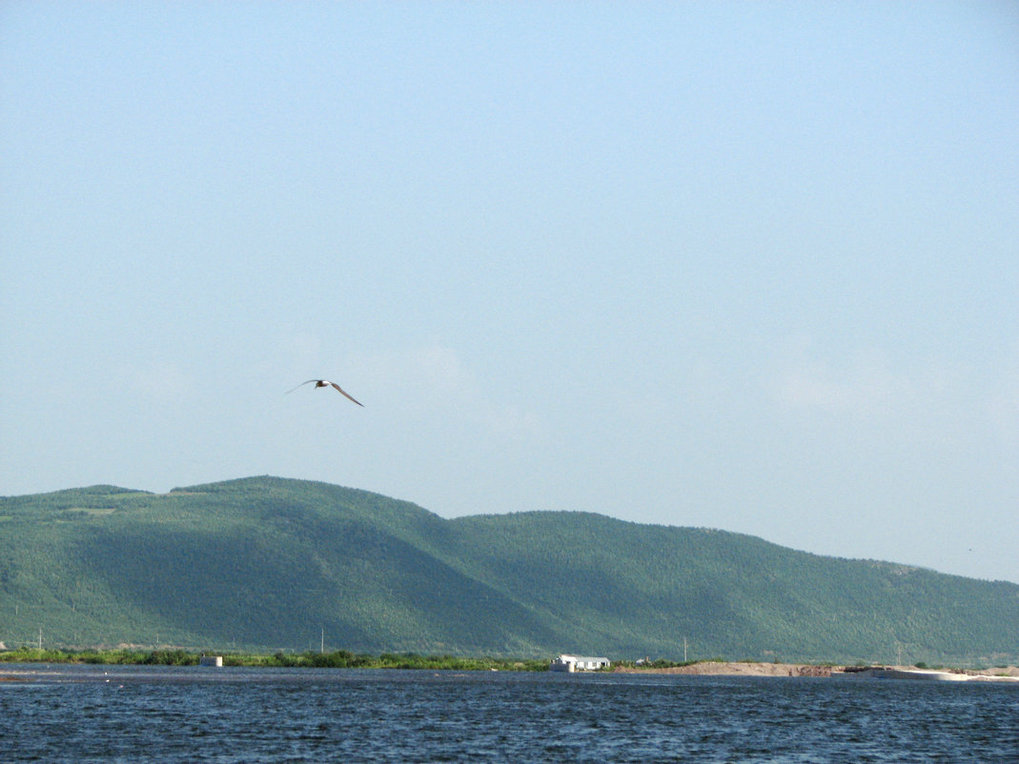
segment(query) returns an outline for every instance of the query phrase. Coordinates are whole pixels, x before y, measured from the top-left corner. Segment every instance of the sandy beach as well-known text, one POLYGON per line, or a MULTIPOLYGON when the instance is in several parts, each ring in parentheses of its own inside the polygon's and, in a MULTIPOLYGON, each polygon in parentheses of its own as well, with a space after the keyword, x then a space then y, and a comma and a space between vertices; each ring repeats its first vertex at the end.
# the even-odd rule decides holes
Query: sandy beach
MULTIPOLYGON (((662 668, 624 667, 617 666, 612 670, 622 673, 643 673, 734 676, 799 676, 830 677, 833 673, 842 673, 844 666, 825 666, 799 663, 737 662, 708 661, 678 667, 662 668)), ((976 670, 972 669, 944 671, 974 677, 1010 677, 1019 679, 1019 666, 1009 666, 976 670)), ((919 670, 911 666, 886 666, 886 668, 904 672, 918 672, 919 670)))

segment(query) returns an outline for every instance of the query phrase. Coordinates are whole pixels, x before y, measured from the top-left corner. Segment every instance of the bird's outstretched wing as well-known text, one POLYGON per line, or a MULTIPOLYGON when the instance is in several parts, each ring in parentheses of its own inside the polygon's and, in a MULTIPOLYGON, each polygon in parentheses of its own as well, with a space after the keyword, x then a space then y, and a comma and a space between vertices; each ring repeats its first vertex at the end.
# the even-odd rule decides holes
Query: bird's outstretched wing
POLYGON ((362 404, 345 391, 337 384, 333 382, 330 382, 331 386, 347 398, 359 406, 363 407, 363 404, 362 404))
POLYGON ((314 382, 319 381, 315 379, 310 379, 287 391, 285 394, 289 394, 293 392, 301 387, 305 385, 314 382))

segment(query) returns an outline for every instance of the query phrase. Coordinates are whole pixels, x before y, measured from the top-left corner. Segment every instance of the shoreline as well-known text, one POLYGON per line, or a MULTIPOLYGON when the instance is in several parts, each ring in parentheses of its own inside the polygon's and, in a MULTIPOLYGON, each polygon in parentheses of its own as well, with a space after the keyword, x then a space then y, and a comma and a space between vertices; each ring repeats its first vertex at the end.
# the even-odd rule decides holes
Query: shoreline
MULTIPOLYGON (((599 671, 607 673, 714 676, 911 679, 949 681, 1019 682, 1019 666, 1012 665, 975 669, 879 664, 860 665, 822 664, 800 662, 732 661, 715 659, 668 665, 638 665, 625 661, 599 671)), ((525 671, 540 672, 549 670, 548 661, 540 659, 474 658, 385 653, 376 657, 340 650, 330 653, 233 653, 227 652, 211 655, 217 666, 262 668, 341 668, 477 671, 525 671)), ((43 650, 22 647, 17 650, 0 650, 0 682, 14 679, 1 667, 5 664, 34 663, 62 664, 194 666, 205 665, 210 656, 206 651, 195 652, 179 648, 140 650, 133 646, 123 646, 110 650, 43 650)))
MULTIPOLYGON (((921 669, 914 666, 839 666, 796 663, 778 663, 743 661, 730 662, 716 660, 669 667, 649 667, 617 666, 607 669, 579 671, 575 674, 595 676, 599 674, 670 675, 717 677, 772 677, 833 679, 837 681, 870 680, 901 680, 976 683, 980 684, 1001 683, 1019 685, 1019 667, 1013 665, 983 669, 921 669)), ((133 667, 171 669, 178 668, 193 669, 201 667, 194 664, 90 664, 73 661, 42 662, 44 668, 55 671, 62 665, 89 666, 95 670, 108 669, 113 672, 133 667)), ((0 683, 33 681, 35 675, 32 669, 19 669, 18 665, 39 664, 34 661, 13 661, 7 670, 0 668, 0 683)), ((412 670, 439 676, 439 672, 461 675, 482 672, 481 668, 443 668, 434 666, 428 669, 421 667, 412 670)), ((309 667, 286 667, 248 664, 229 667, 271 671, 284 668, 313 668, 309 667)), ((221 664, 206 664, 200 673, 209 678, 223 669, 221 664)), ((542 673, 533 669, 503 667, 487 669, 491 671, 542 673)), ((360 670, 383 671, 405 667, 361 666, 360 670)), ((341 671, 352 667, 319 666, 314 668, 333 668, 341 671)))
POLYGON ((1019 682, 1019 666, 1011 666, 982 669, 923 669, 912 666, 895 666, 880 664, 865 666, 848 666, 795 663, 704 661, 680 666, 660 668, 648 667, 614 666, 611 671, 617 673, 700 675, 711 676, 749 676, 816 677, 820 678, 843 677, 860 677, 906 679, 929 679, 953 681, 990 681, 1019 682))

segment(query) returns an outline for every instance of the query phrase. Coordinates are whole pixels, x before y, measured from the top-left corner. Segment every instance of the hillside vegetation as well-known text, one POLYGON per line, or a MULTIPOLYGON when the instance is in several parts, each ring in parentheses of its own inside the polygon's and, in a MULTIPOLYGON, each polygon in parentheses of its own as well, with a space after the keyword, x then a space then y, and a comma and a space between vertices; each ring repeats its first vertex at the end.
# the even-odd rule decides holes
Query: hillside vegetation
POLYGON ((895 660, 987 665, 1019 661, 1019 585, 980 581, 890 563, 827 558, 783 548, 753 537, 714 530, 641 525, 588 513, 540 512, 444 519, 417 506, 363 491, 318 483, 262 477, 184 488, 162 495, 104 486, 0 499, 0 639, 10 648, 43 640, 46 646, 130 645, 302 651, 324 646, 329 650, 535 657, 570 651, 614 657, 682 657, 685 638, 689 657, 843 662, 895 660))

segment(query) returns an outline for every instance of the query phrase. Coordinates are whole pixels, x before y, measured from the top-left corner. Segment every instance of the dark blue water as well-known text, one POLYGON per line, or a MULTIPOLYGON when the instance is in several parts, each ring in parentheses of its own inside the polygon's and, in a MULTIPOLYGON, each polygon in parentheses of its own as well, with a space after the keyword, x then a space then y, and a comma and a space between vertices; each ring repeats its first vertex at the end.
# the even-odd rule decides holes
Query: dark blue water
POLYGON ((306 761, 740 761, 838 762, 1019 761, 1019 685, 844 679, 718 677, 484 672, 465 673, 381 670, 244 669, 0 666, 0 676, 22 675, 24 681, 0 681, 0 760, 62 762, 104 761, 217 762, 306 761))

